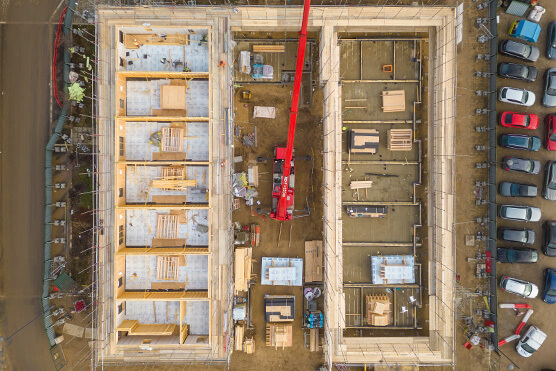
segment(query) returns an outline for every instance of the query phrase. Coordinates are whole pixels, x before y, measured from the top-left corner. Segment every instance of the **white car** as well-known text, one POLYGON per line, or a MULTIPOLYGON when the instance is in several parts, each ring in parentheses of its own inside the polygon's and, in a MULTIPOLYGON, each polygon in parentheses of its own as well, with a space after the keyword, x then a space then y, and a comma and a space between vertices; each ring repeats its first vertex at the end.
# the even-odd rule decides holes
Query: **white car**
POLYGON ((500 287, 505 291, 515 294, 519 295, 526 298, 533 298, 537 297, 539 291, 538 286, 532 283, 507 276, 503 276, 500 281, 500 287))
POLYGON ((508 103, 525 106, 532 106, 535 102, 535 95, 533 92, 523 89, 514 88, 510 87, 502 87, 499 92, 499 100, 502 102, 508 103))
POLYGON ((547 336, 545 333, 535 326, 531 325, 527 331, 518 343, 516 347, 516 350, 518 354, 524 357, 529 357, 538 350, 545 340, 547 336))

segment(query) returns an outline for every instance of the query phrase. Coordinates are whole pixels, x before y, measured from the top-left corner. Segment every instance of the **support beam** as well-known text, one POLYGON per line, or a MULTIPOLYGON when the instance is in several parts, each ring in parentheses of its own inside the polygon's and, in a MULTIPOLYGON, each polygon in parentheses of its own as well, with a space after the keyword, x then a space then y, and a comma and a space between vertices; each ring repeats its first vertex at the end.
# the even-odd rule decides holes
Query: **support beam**
POLYGON ((417 161, 382 161, 376 160, 362 161, 354 161, 342 160, 342 164, 345 165, 418 165, 421 163, 417 161))
POLYGON ((169 204, 128 204, 121 206, 117 206, 116 209, 125 210, 147 209, 156 210, 187 210, 204 209, 208 209, 210 208, 209 204, 187 204, 183 205, 169 204))
MULTIPOLYGON (((342 243, 343 247, 413 247, 413 243, 411 242, 403 243, 405 242, 344 242, 342 243)), ((423 246, 420 243, 416 245, 419 246, 423 246)))
POLYGON ((343 200, 342 205, 349 206, 356 206, 360 205, 371 206, 418 206, 421 204, 419 203, 415 203, 412 201, 344 201, 343 200))

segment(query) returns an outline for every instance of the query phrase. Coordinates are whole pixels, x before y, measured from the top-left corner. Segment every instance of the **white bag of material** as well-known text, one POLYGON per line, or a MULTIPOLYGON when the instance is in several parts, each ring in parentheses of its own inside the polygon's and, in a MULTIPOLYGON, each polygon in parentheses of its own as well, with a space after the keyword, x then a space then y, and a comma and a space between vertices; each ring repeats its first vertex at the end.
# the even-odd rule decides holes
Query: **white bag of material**
POLYGON ((273 77, 273 66, 269 65, 263 65, 263 74, 262 78, 265 79, 272 79, 273 77))
POLYGON ((232 313, 233 320, 236 321, 245 320, 246 316, 246 304, 239 304, 233 308, 232 313))
POLYGON ((269 118, 274 119, 276 116, 276 107, 262 106, 254 106, 253 117, 254 118, 269 118))

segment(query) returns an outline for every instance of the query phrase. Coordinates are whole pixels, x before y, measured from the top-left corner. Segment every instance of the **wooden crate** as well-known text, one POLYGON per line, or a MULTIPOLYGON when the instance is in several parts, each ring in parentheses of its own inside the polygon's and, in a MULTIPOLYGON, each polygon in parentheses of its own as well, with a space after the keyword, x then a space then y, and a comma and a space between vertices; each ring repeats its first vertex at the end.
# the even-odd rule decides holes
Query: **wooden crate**
POLYGON ((387 148, 392 151, 411 151, 412 147, 413 139, 413 129, 389 129, 388 132, 388 139, 387 148))

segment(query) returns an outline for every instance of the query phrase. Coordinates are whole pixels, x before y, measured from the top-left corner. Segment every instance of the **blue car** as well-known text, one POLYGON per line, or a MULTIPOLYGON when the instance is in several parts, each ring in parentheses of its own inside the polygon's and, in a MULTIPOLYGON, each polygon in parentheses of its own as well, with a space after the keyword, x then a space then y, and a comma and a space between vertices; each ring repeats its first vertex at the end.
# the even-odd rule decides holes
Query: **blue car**
POLYGON ((556 304, 556 269, 549 268, 545 270, 545 278, 544 287, 543 291, 542 296, 543 301, 549 304, 556 304))
POLYGON ((499 144, 503 147, 511 149, 525 150, 530 151, 538 151, 541 146, 541 139, 536 136, 532 136, 521 134, 503 134, 499 136, 499 144))

